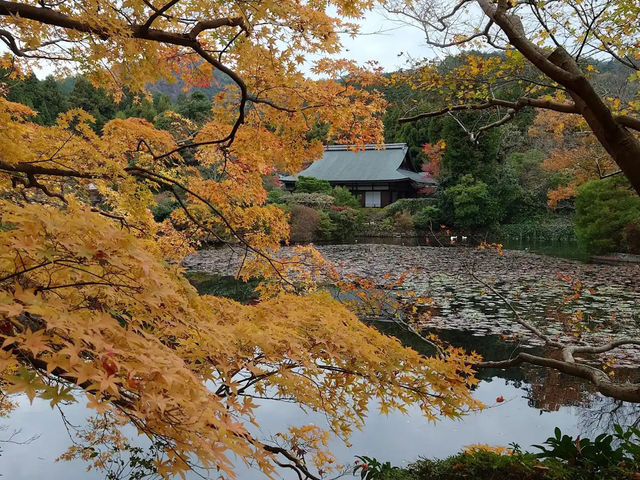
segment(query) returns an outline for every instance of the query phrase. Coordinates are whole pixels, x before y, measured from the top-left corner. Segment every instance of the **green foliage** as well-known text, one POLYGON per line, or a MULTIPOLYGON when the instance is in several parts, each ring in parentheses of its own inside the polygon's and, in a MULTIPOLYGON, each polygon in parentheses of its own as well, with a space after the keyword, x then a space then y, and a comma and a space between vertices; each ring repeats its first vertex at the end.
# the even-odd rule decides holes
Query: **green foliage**
POLYGON ((209 295, 227 297, 242 303, 248 303, 255 299, 259 296, 256 290, 259 283, 259 279, 251 279, 246 282, 231 276, 224 276, 213 274, 197 272, 187 273, 186 277, 189 281, 198 291, 202 295, 209 295))
POLYGON ((161 222, 168 218, 172 211, 179 208, 179 203, 175 199, 171 197, 160 199, 157 204, 150 209, 154 217, 157 222, 161 222))
POLYGON ((205 92, 197 90, 188 95, 183 94, 179 95, 176 104, 176 112, 185 117, 197 123, 203 123, 211 117, 211 101, 205 92))
POLYGON ((116 111, 116 105, 111 95, 105 89, 94 87, 85 77, 77 77, 68 100, 70 108, 80 108, 92 115, 95 119, 94 128, 95 132, 101 132, 104 124, 115 117, 116 111))
POLYGON ((173 108, 170 100, 168 96, 163 94, 155 93, 151 100, 144 97, 140 98, 131 96, 126 96, 118 106, 119 110, 115 113, 117 118, 128 118, 130 117, 143 118, 153 123, 159 115, 173 108))
POLYGON ((296 192, 287 198, 289 203, 303 205, 316 208, 327 208, 334 204, 334 198, 330 195, 323 193, 300 193, 296 192))
POLYGON ((440 211, 437 207, 433 206, 428 206, 423 208, 416 213, 413 218, 414 228, 420 231, 427 231, 431 229, 433 224, 438 222, 441 215, 440 211))
POLYGON ((621 250, 626 250, 628 246, 625 241, 624 231, 627 226, 640 224, 640 198, 629 190, 623 179, 619 178, 610 178, 610 179, 590 181, 581 186, 575 199, 575 230, 579 241, 589 253, 603 253, 621 250))
POLYGON ((506 158, 506 163, 514 170, 522 197, 520 201, 524 210, 520 215, 527 216, 532 213, 546 210, 547 200, 547 192, 551 188, 558 182, 556 173, 550 173, 542 169, 541 165, 546 157, 544 153, 537 150, 530 150, 520 153, 513 153, 506 158))
POLYGON ((436 201, 432 198, 403 198, 405 199, 400 199, 384 208, 383 211, 388 215, 392 216, 399 212, 406 211, 413 215, 426 207, 433 206, 436 201))
POLYGON ((357 209, 346 207, 333 207, 328 211, 328 215, 332 224, 333 231, 330 239, 339 242, 351 241, 362 228, 362 216, 357 209))
POLYGON ((357 198, 353 196, 347 188, 339 186, 335 186, 332 190, 330 194, 334 199, 334 205, 340 206, 344 206, 354 208, 359 208, 360 204, 357 198))
POLYGON ((460 183, 448 188, 445 192, 445 197, 452 205, 454 214, 453 223, 456 227, 463 228, 474 228, 491 225, 495 222, 497 216, 495 203, 489 193, 489 189, 486 183, 475 179, 470 173, 461 178, 460 183))
POLYGON ((567 215, 547 215, 543 216, 531 217, 517 223, 503 224, 498 227, 496 231, 498 239, 503 240, 523 240, 549 243, 566 242, 575 242, 576 238, 572 218, 567 215))
POLYGON ((270 190, 267 194, 267 203, 274 204, 283 204, 291 200, 291 193, 282 189, 277 188, 270 190))
POLYGON ((393 467, 389 461, 382 463, 375 458, 364 456, 356 456, 357 460, 353 471, 353 475, 359 475, 362 480, 386 480, 392 477, 395 472, 401 470, 397 467, 393 467))
POLYGON ((8 100, 20 103, 27 105, 39 113, 34 118, 35 122, 42 125, 50 125, 54 124, 58 115, 63 112, 67 111, 69 107, 67 99, 63 93, 58 82, 52 77, 48 77, 42 81, 38 80, 35 75, 31 74, 22 80, 7 79, 9 92, 7 96, 8 100))
POLYGON ((606 434, 600 434, 592 441, 587 438, 579 438, 575 439, 567 435, 562 435, 561 430, 556 427, 553 437, 550 437, 543 443, 549 447, 538 445, 533 446, 541 450, 536 457, 543 458, 558 459, 573 465, 579 465, 590 470, 597 470, 609 468, 617 465, 625 459, 625 451, 622 445, 616 448, 611 445, 615 436, 606 434))
POLYGON ((324 193, 329 194, 332 192, 332 188, 329 182, 325 180, 314 178, 316 177, 298 176, 296 181, 295 192, 298 193, 324 193))
POLYGON ((640 460, 640 431, 633 427, 626 430, 614 425, 614 434, 601 434, 593 440, 578 437, 574 438, 563 434, 556 428, 554 435, 545 442, 546 447, 536 446, 543 451, 537 454, 522 451, 518 445, 513 444, 511 452, 501 453, 480 449, 458 454, 442 460, 422 459, 394 475, 376 478, 412 480, 457 480, 461 479, 490 480, 609 480, 636 479, 640 460))
MULTIPOLYGON (((125 443, 124 445, 112 447, 114 457, 107 461, 105 480, 119 480, 126 478, 129 480, 140 480, 156 478, 160 478, 157 471, 156 458, 162 451, 162 442, 155 442, 146 450, 142 448, 125 443)), ((98 456, 98 451, 92 447, 88 447, 91 452, 91 456, 98 456)))
POLYGON ((311 129, 306 136, 307 141, 317 140, 324 144, 328 143, 329 132, 331 124, 327 122, 315 122, 311 129))

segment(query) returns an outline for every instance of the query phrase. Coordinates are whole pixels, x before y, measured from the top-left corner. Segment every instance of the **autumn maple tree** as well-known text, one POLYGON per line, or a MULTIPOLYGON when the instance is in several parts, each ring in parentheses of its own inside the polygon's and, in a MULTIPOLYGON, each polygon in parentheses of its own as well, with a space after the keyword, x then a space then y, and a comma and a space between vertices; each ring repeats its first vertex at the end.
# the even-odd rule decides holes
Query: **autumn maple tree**
POLYGON ((385 3, 387 10, 422 30, 428 45, 437 49, 449 49, 459 54, 459 62, 450 68, 440 68, 436 62, 429 62, 400 76, 417 90, 434 93, 440 104, 421 105, 418 101, 401 121, 405 122, 442 115, 456 115, 462 112, 483 112, 482 121, 464 127, 473 140, 490 129, 504 124, 529 108, 580 117, 597 141, 627 177, 636 191, 640 193, 640 142, 637 135, 640 130, 639 104, 637 97, 621 98, 595 82, 598 61, 617 61, 627 73, 630 82, 637 82, 640 69, 640 49, 637 17, 639 12, 637 3, 624 0, 456 0, 437 2, 428 0, 400 1, 390 0, 385 3))
POLYGON ((538 113, 529 131, 529 135, 535 139, 550 139, 553 145, 541 166, 543 170, 560 174, 566 181, 548 191, 548 203, 550 207, 557 208, 559 201, 574 198, 578 192, 578 187, 590 180, 603 179, 622 173, 610 156, 597 140, 581 117, 575 116, 566 116, 550 110, 546 110, 538 113))
POLYGON ((179 77, 189 86, 206 86, 215 72, 224 74, 230 83, 213 100, 210 121, 197 130, 173 113, 165 121, 176 125, 177 137, 137 118, 111 120, 98 135, 91 127, 92 116, 78 109, 61 114, 53 127, 33 123, 34 110, 0 96, 0 378, 3 406, 10 414, 12 393, 48 399, 52 405, 85 399, 100 414, 83 436, 92 448, 73 447, 65 457, 83 457, 100 467, 108 463, 109 448, 96 455, 96 442, 107 440, 118 448, 127 445, 121 429, 131 424, 156 446, 154 468, 164 477, 180 474, 196 465, 232 478, 234 455, 270 474, 278 466, 294 470, 302 477, 319 478, 335 464, 324 448, 327 433, 314 426, 298 426, 280 433, 281 444, 268 442, 249 432, 261 397, 291 400, 327 415, 329 431, 344 437, 363 423, 369 401, 375 399, 383 411, 415 402, 428 418, 456 416, 477 405, 468 388, 475 383, 469 364, 478 359, 452 348, 428 359, 360 322, 352 312, 314 286, 313 277, 323 265, 318 253, 305 248, 289 259, 275 254, 290 232, 284 212, 266 203, 262 179, 276 170, 293 172, 322 153, 322 144, 305 136, 319 121, 330 124, 329 136, 348 145, 382 141, 380 115, 385 103, 371 85, 377 75, 346 61, 322 58, 339 50, 338 32, 355 28, 342 19, 360 15, 370 4, 365 1, 300 2, 293 0, 257 2, 201 0, 126 1, 80 0, 54 1, 0 2, 0 38, 6 47, 1 63, 15 75, 27 74, 34 66, 53 68, 60 74, 81 74, 119 97, 125 89, 143 96, 148 82, 179 77), (241 275, 263 278, 260 301, 251 307, 223 298, 199 295, 186 279, 179 262, 204 239, 227 243, 246 252, 241 275), (155 222, 150 211, 157 192, 174 196, 180 208, 162 223, 155 222), (320 80, 308 80, 299 68, 310 54, 318 58, 312 68, 320 80))
MULTIPOLYGON (((450 116, 472 140, 477 142, 480 136, 534 110, 538 116, 533 127, 533 136, 553 137, 553 151, 545 163, 545 169, 567 174, 570 181, 549 193, 550 204, 575 195, 578 186, 586 181, 622 173, 636 192, 640 193, 640 108, 637 83, 640 78, 639 3, 622 0, 447 0, 439 2, 428 0, 387 0, 383 5, 395 18, 420 28, 429 47, 452 54, 446 61, 428 60, 391 76, 392 83, 403 85, 422 95, 412 95, 410 106, 399 122, 412 122, 425 118, 450 116), (608 63, 614 63, 632 85, 622 96, 600 80, 598 67, 608 63)), ((636 383, 618 382, 588 359, 622 348, 640 345, 636 338, 626 335, 606 343, 583 340, 579 342, 560 340, 549 334, 544 327, 523 319, 513 307, 513 318, 548 347, 550 355, 519 354, 511 359, 479 363, 477 368, 508 368, 524 363, 550 368, 589 381, 602 394, 625 401, 640 402, 640 386, 636 383)), ((477 277, 489 289, 491 283, 477 277)))

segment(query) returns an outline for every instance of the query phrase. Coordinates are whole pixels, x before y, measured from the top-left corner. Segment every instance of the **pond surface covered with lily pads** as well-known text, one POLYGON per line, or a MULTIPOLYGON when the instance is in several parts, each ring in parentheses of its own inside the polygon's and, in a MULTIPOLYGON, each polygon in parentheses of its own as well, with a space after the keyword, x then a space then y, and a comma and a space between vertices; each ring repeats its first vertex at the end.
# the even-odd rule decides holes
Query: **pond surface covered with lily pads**
MULTIPOLYGON (((340 275, 367 278, 383 288, 401 275, 406 275, 403 285, 393 285, 393 295, 404 303, 416 305, 420 314, 418 321, 421 326, 430 329, 458 330, 472 336, 502 335, 523 345, 538 346, 542 342, 514 320, 513 307, 523 319, 534 324, 550 335, 576 343, 603 343, 623 336, 640 337, 640 265, 601 265, 534 254, 523 251, 449 247, 430 247, 371 244, 352 245, 325 245, 316 247, 324 257, 335 265, 340 275)), ((211 249, 187 258, 184 263, 189 270, 211 274, 234 275, 240 265, 241 254, 235 256, 225 249, 211 249)), ((616 351, 614 355, 617 367, 631 367, 640 363, 640 351, 630 348, 616 351)))

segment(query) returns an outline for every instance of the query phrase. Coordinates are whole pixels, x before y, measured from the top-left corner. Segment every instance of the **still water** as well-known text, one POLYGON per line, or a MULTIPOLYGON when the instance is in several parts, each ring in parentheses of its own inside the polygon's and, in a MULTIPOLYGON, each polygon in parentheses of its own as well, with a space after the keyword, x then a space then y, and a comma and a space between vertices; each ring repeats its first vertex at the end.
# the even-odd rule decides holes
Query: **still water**
MULTIPOLYGON (((591 436, 609 428, 615 423, 635 423, 640 416, 640 412, 636 407, 619 404, 590 393, 578 382, 547 371, 535 369, 514 369, 506 372, 498 371, 483 372, 475 396, 488 406, 485 410, 470 414, 459 420, 444 420, 430 424, 415 408, 409 408, 406 415, 395 413, 386 416, 378 414, 373 404, 365 428, 351 436, 351 449, 337 439, 330 445, 340 463, 351 464, 355 455, 366 455, 390 461, 395 465, 402 466, 421 457, 445 457, 459 451, 466 445, 477 443, 505 446, 514 441, 524 448, 545 440, 557 425, 564 433, 591 436), (503 397, 505 402, 497 403, 497 397, 503 397)), ((79 480, 104 478, 100 472, 86 471, 86 464, 80 461, 68 462, 54 461, 71 443, 58 411, 50 408, 48 402, 37 400, 31 406, 26 398, 21 398, 17 409, 10 420, 0 421, 4 429, 0 434, 6 439, 15 429, 20 431, 16 441, 38 436, 26 446, 7 443, 1 445, 0 472, 6 479, 29 480, 44 475, 49 479, 79 480)), ((263 401, 258 416, 263 438, 267 438, 290 425, 313 424, 324 425, 324 418, 321 414, 305 413, 295 405, 273 401, 263 401)), ((454 344, 465 346, 472 344, 488 358, 505 354, 506 350, 516 348, 491 336, 479 337, 461 331, 440 331, 441 336, 454 344)), ((81 404, 62 407, 70 423, 82 424, 89 411, 81 404)), ((261 480, 265 478, 260 472, 246 467, 238 460, 238 478, 245 480, 261 480)), ((421 345, 407 335, 400 335, 402 340, 421 350, 421 345)), ((378 324, 379 329, 397 333, 392 325, 378 324)), ((291 478, 291 472, 285 472, 282 478, 291 478)), ((213 471, 210 478, 217 478, 213 471)))

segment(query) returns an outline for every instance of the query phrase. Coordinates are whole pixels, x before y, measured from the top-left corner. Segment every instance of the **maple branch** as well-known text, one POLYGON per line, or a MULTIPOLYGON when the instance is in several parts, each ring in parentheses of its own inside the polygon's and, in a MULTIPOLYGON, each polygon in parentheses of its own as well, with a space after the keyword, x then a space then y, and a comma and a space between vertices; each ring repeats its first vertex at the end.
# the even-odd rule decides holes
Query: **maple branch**
POLYGON ((450 112, 465 111, 484 110, 500 106, 512 109, 516 112, 527 106, 538 108, 551 110, 563 113, 576 114, 580 113, 575 104, 557 102, 545 99, 532 98, 528 97, 522 97, 515 101, 511 101, 493 98, 487 100, 483 103, 471 104, 463 104, 445 108, 435 111, 421 113, 413 116, 400 118, 398 121, 404 123, 416 121, 425 118, 437 117, 450 112))
POLYGON ((621 125, 632 129, 640 132, 640 119, 633 117, 629 115, 619 115, 615 117, 615 121, 621 125))
POLYGON ((221 219, 224 224, 235 237, 254 253, 267 261, 277 275, 281 280, 295 289, 295 285, 283 275, 275 265, 276 261, 260 250, 254 247, 236 230, 222 213, 210 202, 179 182, 170 178, 139 167, 129 167, 124 169, 134 175, 140 175, 159 184, 172 188, 176 186, 200 201, 206 205, 217 217, 221 219))
MULTIPOLYGON (((0 0, 0 15, 32 20, 45 24, 85 33, 97 35, 101 40, 107 40, 114 36, 114 32, 106 27, 100 27, 88 22, 77 19, 49 8, 38 7, 26 4, 0 0)), ((247 28, 242 18, 222 18, 198 22, 189 33, 178 33, 150 28, 149 20, 144 24, 133 24, 128 27, 128 34, 134 38, 193 48, 199 46, 196 36, 205 30, 218 28, 224 26, 241 26, 245 31, 247 28)), ((171 4, 176 3, 172 0, 171 4)))
POLYGON ((279 454, 283 456, 288 460, 307 478, 313 480, 320 480, 320 478, 312 474, 308 469, 305 464, 287 450, 281 447, 266 444, 262 444, 262 447, 265 451, 276 454, 279 454))
POLYGON ((172 0, 159 9, 154 9, 154 12, 148 19, 142 27, 148 29, 157 18, 164 15, 164 13, 168 10, 174 5, 181 0, 172 0))
POLYGON ((0 278, 0 283, 13 278, 17 277, 34 270, 44 267, 53 263, 55 263, 55 261, 47 261, 42 263, 22 270, 17 272, 15 272, 7 276, 0 278))
MULTIPOLYGON (((239 17, 227 17, 200 21, 187 33, 178 33, 150 28, 151 23, 148 21, 143 25, 136 24, 128 26, 128 33, 133 38, 191 48, 204 60, 228 76, 240 88, 240 99, 238 109, 238 117, 235 122, 230 133, 222 139, 202 142, 197 145, 225 144, 231 144, 240 126, 244 122, 246 105, 248 94, 246 85, 239 75, 216 59, 204 50, 197 37, 201 32, 226 26, 232 27, 238 26, 248 34, 248 28, 243 18, 239 17)), ((0 0, 0 16, 6 16, 27 19, 84 33, 94 34, 104 41, 108 40, 114 36, 114 32, 104 27, 98 27, 88 22, 82 21, 48 8, 43 8, 4 0, 0 0)), ((155 158, 163 158, 177 152, 195 145, 186 145, 155 158)), ((24 56, 24 52, 18 49, 16 44, 14 53, 19 56, 24 56)), ((6 37, 2 34, 1 38, 7 43, 6 37)), ((13 47, 9 40, 8 47, 13 47)), ((169 8, 175 2, 170 2, 169 8)))
MULTIPOLYGON (((563 373, 588 380, 599 392, 606 396, 616 399, 633 403, 640 403, 640 384, 627 383, 623 384, 613 382, 605 372, 597 368, 586 365, 564 360, 559 360, 521 352, 511 359, 498 361, 490 361, 480 362, 474 365, 475 368, 490 368, 505 369, 525 363, 554 369, 563 373)), ((602 352, 611 350, 612 348, 603 349, 602 347, 574 347, 601 351, 602 352)))
POLYGON ((538 337, 548 346, 555 348, 560 354, 561 360, 522 352, 512 358, 505 360, 480 362, 473 364, 474 368, 479 369, 494 368, 505 369, 525 363, 554 369, 567 374, 588 380, 602 394, 616 399, 640 404, 640 384, 622 384, 613 382, 609 376, 600 369, 581 363, 576 362, 574 355, 592 355, 601 354, 625 346, 640 346, 640 340, 627 338, 622 339, 598 346, 567 345, 551 338, 532 324, 524 320, 509 300, 490 284, 483 280, 470 269, 469 274, 478 282, 487 288, 503 302, 513 312, 515 321, 538 337))
POLYGON ((8 172, 15 172, 24 173, 28 175, 42 175, 59 176, 81 178, 91 179, 92 178, 101 178, 98 175, 89 173, 84 173, 73 170, 39 166, 31 163, 22 162, 15 164, 11 164, 0 159, 0 170, 8 172))

